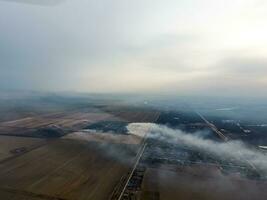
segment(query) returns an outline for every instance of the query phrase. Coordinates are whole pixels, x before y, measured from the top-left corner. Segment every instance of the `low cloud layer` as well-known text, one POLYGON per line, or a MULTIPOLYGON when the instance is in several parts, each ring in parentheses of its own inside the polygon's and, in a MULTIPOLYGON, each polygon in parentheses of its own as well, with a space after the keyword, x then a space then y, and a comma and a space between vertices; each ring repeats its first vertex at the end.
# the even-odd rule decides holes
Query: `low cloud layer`
POLYGON ((170 94, 237 95, 247 94, 254 95, 266 95, 267 79, 260 72, 265 72, 264 67, 267 62, 266 51, 267 42, 266 15, 267 4, 261 0, 227 0, 218 2, 213 0, 139 0, 133 1, 115 0, 111 2, 106 0, 63 0, 35 1, 1 0, 0 5, 0 89, 50 90, 57 91, 112 92, 166 93, 170 94))

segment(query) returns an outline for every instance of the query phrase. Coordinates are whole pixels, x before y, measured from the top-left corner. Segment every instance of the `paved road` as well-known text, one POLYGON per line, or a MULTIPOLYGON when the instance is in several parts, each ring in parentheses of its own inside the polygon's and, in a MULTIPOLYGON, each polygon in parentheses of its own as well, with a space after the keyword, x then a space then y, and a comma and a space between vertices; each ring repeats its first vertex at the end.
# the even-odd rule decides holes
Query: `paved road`
MULTIPOLYGON (((202 115, 198 112, 196 112, 201 118, 214 132, 218 134, 218 136, 224 141, 226 142, 230 139, 227 137, 220 131, 218 129, 215 125, 210 122, 202 115)), ((258 172, 257 169, 254 164, 245 158, 244 157, 240 151, 238 151, 238 154, 240 154, 240 157, 244 159, 248 164, 248 165, 256 171, 258 172)))
POLYGON ((229 140, 222 132, 218 130, 216 126, 208 121, 205 117, 198 112, 196 112, 207 125, 220 137, 223 141, 227 141, 229 140))
POLYGON ((142 156, 146 147, 147 143, 144 142, 137 155, 137 158, 133 168, 131 171, 131 172, 124 186, 122 191, 121 192, 119 197, 118 200, 121 200, 125 191, 130 180, 136 168, 137 167, 142 156))

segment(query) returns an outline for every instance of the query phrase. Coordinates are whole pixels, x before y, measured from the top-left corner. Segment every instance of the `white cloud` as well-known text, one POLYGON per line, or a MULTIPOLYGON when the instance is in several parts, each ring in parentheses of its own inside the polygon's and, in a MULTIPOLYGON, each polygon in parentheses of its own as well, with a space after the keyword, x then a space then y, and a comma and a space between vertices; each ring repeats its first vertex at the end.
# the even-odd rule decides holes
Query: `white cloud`
MULTIPOLYGON (((225 66, 220 65, 222 61, 234 58, 267 59, 267 43, 266 12, 267 4, 262 1, 248 0, 228 0, 222 1, 204 0, 167 0, 143 0, 131 1, 116 0, 111 2, 106 0, 79 0, 75 1, 64 1, 60 4, 51 7, 9 3, 5 1, 0 1, 0 45, 1 86, 6 87, 9 79, 14 79, 12 86, 27 89, 68 90, 110 92, 108 91, 134 92, 138 91, 142 92, 147 91, 160 92, 167 89, 171 94, 175 91, 193 93, 197 91, 200 93, 205 92, 206 85, 213 85, 225 89, 229 88, 229 81, 221 78, 226 75, 222 72, 225 66), (218 79, 217 84, 208 81, 218 79)), ((250 79, 238 79, 243 90, 250 88, 250 83, 254 82, 256 87, 264 88, 265 81, 255 81, 259 77, 254 77, 254 81, 250 79)), ((237 90, 233 93, 239 94, 237 90)), ((243 63, 248 60, 244 59, 243 63)))

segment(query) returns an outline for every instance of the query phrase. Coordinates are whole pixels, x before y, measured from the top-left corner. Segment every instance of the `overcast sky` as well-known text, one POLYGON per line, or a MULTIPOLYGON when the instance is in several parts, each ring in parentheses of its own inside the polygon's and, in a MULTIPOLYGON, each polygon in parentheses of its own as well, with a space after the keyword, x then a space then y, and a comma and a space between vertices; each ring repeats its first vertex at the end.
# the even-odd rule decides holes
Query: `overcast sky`
POLYGON ((36 4, 37 0, 22 0, 27 4, 0 0, 0 88, 7 89, 96 92, 118 92, 163 93, 177 95, 181 94, 228 95, 263 95, 267 93, 267 1, 263 0, 121 0, 50 0, 46 3, 36 4))

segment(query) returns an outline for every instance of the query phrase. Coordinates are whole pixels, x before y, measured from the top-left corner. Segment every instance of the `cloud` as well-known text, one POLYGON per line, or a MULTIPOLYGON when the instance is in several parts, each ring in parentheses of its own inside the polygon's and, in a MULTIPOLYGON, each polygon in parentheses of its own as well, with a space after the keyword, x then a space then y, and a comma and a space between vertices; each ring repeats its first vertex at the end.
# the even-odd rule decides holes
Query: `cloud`
POLYGON ((0 0, 2 1, 6 1, 8 3, 14 3, 29 4, 35 5, 48 6, 54 6, 59 4, 65 1, 63 0, 48 0, 44 1, 40 0, 0 0))
MULTIPOLYGON (((257 82, 257 76, 251 77, 248 85, 245 78, 241 80, 232 76, 232 81, 220 77, 235 73, 224 69, 241 70, 241 66, 247 67, 251 64, 263 65, 262 61, 266 58, 266 38, 267 30, 265 26, 266 13, 261 11, 267 6, 262 1, 242 0, 232 1, 228 0, 220 2, 208 0, 183 0, 179 1, 171 0, 167 1, 159 0, 139 0, 131 2, 120 0, 111 1, 103 0, 92 0, 88 1, 78 0, 76 1, 65 1, 55 6, 36 6, 29 4, 8 3, 0 0, 0 44, 0 86, 6 88, 13 88, 43 90, 71 90, 87 92, 147 92, 160 93, 164 92, 175 93, 182 93, 215 94, 217 89, 205 90, 212 85, 224 89, 230 88, 234 91, 230 93, 240 94, 239 89, 255 91, 255 87, 263 88, 267 82, 264 78, 257 82), (252 57, 256 55, 261 55, 253 60, 236 61, 232 58, 252 57), (238 87, 233 86, 237 82, 241 82, 238 87), (254 87, 249 87, 250 83, 254 81, 254 87)), ((264 69, 258 68, 254 70, 260 72, 264 69)))
POLYGON ((267 74, 267 58, 255 57, 250 57, 252 58, 246 57, 231 57, 233 58, 228 58, 223 60, 220 64, 220 68, 222 73, 227 73, 229 74, 243 76, 247 77, 256 78, 265 77, 265 74, 267 74))

